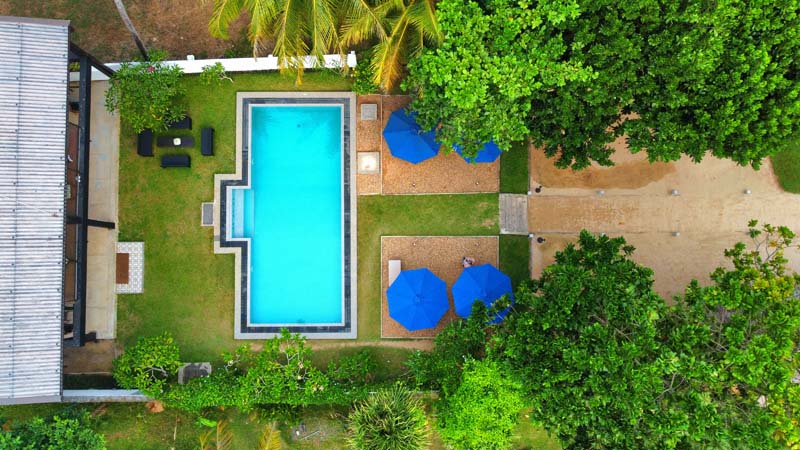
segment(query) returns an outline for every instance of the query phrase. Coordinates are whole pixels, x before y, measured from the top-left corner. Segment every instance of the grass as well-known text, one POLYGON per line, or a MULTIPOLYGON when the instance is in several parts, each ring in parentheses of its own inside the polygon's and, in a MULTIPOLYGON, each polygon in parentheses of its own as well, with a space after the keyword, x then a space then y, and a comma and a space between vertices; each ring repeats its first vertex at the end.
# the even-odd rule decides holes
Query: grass
POLYGON ((525 194, 529 189, 528 147, 526 142, 518 142, 513 145, 509 151, 503 153, 500 160, 500 193, 510 193, 525 194))
POLYGON ((511 277, 513 287, 518 286, 521 281, 530 279, 530 242, 527 236, 507 235, 501 235, 499 243, 500 247, 500 262, 499 269, 511 277))
POLYGON ((785 191, 793 193, 800 193, 800 137, 795 137, 787 142, 786 147, 771 157, 773 168, 781 186, 785 191))
POLYGON ((363 196, 358 199, 358 331, 360 340, 380 340, 381 305, 380 236, 387 235, 461 236, 498 235, 498 196, 493 193, 472 195, 375 196, 363 196))
POLYGON ((231 173, 235 171, 236 91, 278 91, 297 90, 316 91, 349 91, 349 82, 335 73, 322 71, 306 74, 303 86, 295 86, 294 77, 271 73, 233 75, 234 83, 226 81, 211 87, 202 84, 197 77, 186 77, 183 81, 187 89, 186 102, 193 124, 192 134, 199 143, 199 129, 212 125, 215 129, 215 157, 201 157, 196 150, 192 151, 192 169, 161 170, 157 158, 140 158, 135 151, 135 135, 123 126, 120 145, 119 214, 120 241, 144 241, 146 266, 143 295, 120 295, 118 303, 118 342, 129 346, 139 336, 153 336, 168 330, 180 345, 184 360, 217 360, 221 351, 234 348, 240 343, 233 339, 233 256, 213 254, 213 229, 199 227, 200 203, 213 200, 213 179, 215 173, 231 173))

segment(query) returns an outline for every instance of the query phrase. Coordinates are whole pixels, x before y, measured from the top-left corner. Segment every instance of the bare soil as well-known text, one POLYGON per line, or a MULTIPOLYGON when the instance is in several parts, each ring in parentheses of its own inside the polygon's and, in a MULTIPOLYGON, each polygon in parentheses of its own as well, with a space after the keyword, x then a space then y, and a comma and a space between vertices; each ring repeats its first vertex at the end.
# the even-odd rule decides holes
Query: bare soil
MULTIPOLYGON (((609 168, 592 167, 584 174, 557 169, 536 150, 532 149, 531 168, 531 183, 542 182, 543 190, 529 199, 529 227, 537 235, 547 239, 542 245, 532 240, 532 275, 538 278, 543 268, 553 262, 555 252, 574 240, 582 229, 614 236, 623 235, 636 249, 634 260, 654 270, 655 290, 668 299, 681 292, 693 278, 704 284, 710 283, 709 275, 716 267, 727 265, 722 251, 740 241, 748 242, 747 223, 750 219, 758 219, 763 223, 788 226, 795 231, 800 230, 800 196, 784 192, 778 185, 770 163, 766 162, 759 171, 737 165, 730 161, 708 157, 698 165, 687 158, 671 163, 649 164, 642 155, 631 155, 622 147, 616 156, 620 166, 609 168)), ((794 270, 800 270, 800 253, 793 249, 787 255, 794 270)))
MULTIPOLYGON (((166 51, 170 57, 181 59, 192 53, 199 58, 212 57, 221 57, 226 50, 233 49, 242 56, 246 56, 248 49, 245 36, 248 19, 245 14, 232 24, 229 35, 230 41, 211 37, 208 31, 208 24, 214 1, 186 0, 125 0, 125 5, 129 16, 149 51, 157 48, 166 51)), ((7 15, 63 19, 70 20, 73 28, 73 41, 102 61, 107 62, 129 61, 140 56, 133 39, 121 20, 112 0, 7 0, 0 3, 0 15, 7 15)))
POLYGON ((382 313, 381 334, 382 338, 431 338, 437 335, 445 325, 456 319, 450 289, 463 270, 462 258, 468 256, 476 259, 476 264, 492 263, 497 266, 498 260, 499 242, 497 237, 395 237, 383 236, 381 240, 382 313), (402 263, 402 271, 426 267, 447 283, 450 308, 435 328, 411 332, 389 316, 386 292, 389 286, 388 279, 388 260, 400 259, 402 263))

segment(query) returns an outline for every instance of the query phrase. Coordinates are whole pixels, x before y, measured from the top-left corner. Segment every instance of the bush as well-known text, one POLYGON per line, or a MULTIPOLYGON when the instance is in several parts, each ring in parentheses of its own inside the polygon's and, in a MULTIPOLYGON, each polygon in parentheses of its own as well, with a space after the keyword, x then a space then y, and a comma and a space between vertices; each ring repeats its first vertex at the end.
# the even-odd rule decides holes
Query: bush
POLYGON ((349 385, 367 384, 373 380, 374 374, 378 367, 377 363, 373 357, 368 351, 363 350, 353 355, 341 358, 337 361, 333 361, 328 365, 327 373, 331 380, 338 383, 349 385))
POLYGON ((0 431, 0 450, 36 450, 40 449, 55 450, 102 450, 106 449, 104 437, 88 427, 88 413, 84 413, 77 418, 62 418, 56 415, 50 420, 46 420, 40 417, 36 417, 29 422, 19 425, 8 431, 0 431))
POLYGON ((519 383, 505 372, 493 361, 488 360, 478 361, 471 360, 466 363, 461 384, 453 395, 445 400, 439 422, 440 434, 444 441, 457 450, 481 449, 486 450, 500 450, 509 448, 513 431, 517 425, 519 413, 523 406, 519 383))
POLYGON ((178 101, 184 90, 180 82, 182 71, 180 67, 163 64, 163 53, 151 52, 151 61, 131 63, 123 63, 111 79, 105 102, 106 109, 110 112, 118 111, 122 122, 138 133, 146 129, 157 131, 165 131, 169 124, 185 117, 185 113, 178 101))
POLYGON ((381 390, 369 397, 360 404, 356 406, 349 419, 349 443, 355 450, 415 450, 428 447, 429 437, 425 413, 419 400, 413 397, 413 393, 401 385, 396 385, 390 388, 381 390))
POLYGON ((214 63, 216 64, 203 66, 201 74, 199 76, 202 83, 206 85, 209 85, 213 83, 219 83, 225 80, 227 80, 233 83, 233 80, 228 76, 224 67, 220 62, 214 63))
POLYGON ((353 79, 352 91, 358 95, 377 93, 380 90, 374 81, 374 73, 371 64, 371 58, 368 56, 359 57, 356 67, 351 72, 351 76, 353 79))
POLYGON ((113 367, 113 375, 119 386, 125 389, 137 389, 149 396, 156 398, 160 398, 164 392, 168 380, 176 375, 181 365, 179 349, 170 335, 166 333, 160 336, 147 338, 140 338, 135 345, 125 350, 123 354, 114 360, 113 367))

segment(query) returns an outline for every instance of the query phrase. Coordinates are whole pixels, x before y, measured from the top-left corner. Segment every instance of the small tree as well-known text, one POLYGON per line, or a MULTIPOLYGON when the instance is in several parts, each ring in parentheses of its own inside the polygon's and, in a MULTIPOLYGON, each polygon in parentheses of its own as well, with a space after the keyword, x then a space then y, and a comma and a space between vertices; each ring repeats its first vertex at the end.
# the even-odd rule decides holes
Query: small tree
POLYGON ((356 406, 349 419, 349 443, 355 450, 417 450, 427 448, 429 436, 425 413, 419 400, 414 397, 412 392, 400 385, 396 385, 391 388, 380 390, 356 406))
POLYGON ((113 369, 114 378, 121 387, 127 389, 138 389, 144 393, 155 398, 160 398, 164 391, 168 379, 176 375, 181 365, 178 346, 174 342, 173 338, 166 333, 160 336, 145 338, 140 338, 134 346, 126 349, 119 357, 114 360, 113 369))
POLYGON ((517 424, 519 413, 524 404, 521 395, 521 387, 515 378, 511 377, 495 362, 491 360, 476 361, 471 359, 465 366, 461 383, 454 395, 446 398, 439 419, 439 429, 443 440, 457 450, 481 449, 486 450, 502 450, 510 447, 512 434, 517 424))
POLYGON ((118 111, 122 122, 138 133, 146 129, 157 131, 167 130, 169 124, 185 117, 185 112, 179 101, 184 89, 180 82, 182 74, 181 67, 163 64, 164 53, 150 52, 151 61, 131 63, 124 63, 111 78, 105 101, 106 109, 110 112, 118 111))
POLYGON ((202 71, 200 75, 200 79, 205 85, 209 85, 213 83, 219 83, 225 80, 229 81, 233 84, 233 81, 227 74, 226 70, 221 62, 217 62, 212 65, 203 66, 202 71))

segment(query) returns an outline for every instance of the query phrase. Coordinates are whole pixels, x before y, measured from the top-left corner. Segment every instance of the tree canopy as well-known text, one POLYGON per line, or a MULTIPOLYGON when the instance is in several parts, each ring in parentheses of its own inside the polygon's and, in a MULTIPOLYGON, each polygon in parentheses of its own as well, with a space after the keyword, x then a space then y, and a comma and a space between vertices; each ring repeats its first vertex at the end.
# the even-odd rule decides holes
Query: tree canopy
POLYGON ((444 0, 438 4, 439 25, 445 38, 441 46, 412 62, 405 86, 418 94, 412 107, 419 112, 418 120, 427 128, 441 124, 439 138, 445 145, 461 144, 468 156, 479 150, 480 143, 493 139, 505 150, 511 143, 529 137, 562 167, 584 168, 593 162, 609 166, 611 153, 606 144, 625 134, 631 152, 646 151, 650 161, 671 161, 686 155, 699 162, 707 153, 757 168, 763 158, 780 148, 786 137, 800 131, 800 87, 797 56, 800 52, 800 4, 795 0, 777 2, 742 0, 723 3, 651 1, 626 2, 577 0, 556 3, 503 0, 470 1, 444 0))
POLYGON ((519 287, 513 312, 491 334, 487 358, 507 363, 525 387, 533 418, 559 437, 566 448, 667 449, 794 448, 800 444, 800 387, 792 380, 798 374, 800 342, 800 301, 797 294, 800 277, 787 269, 783 251, 790 246, 795 235, 785 227, 758 226, 755 221, 750 223, 753 249, 741 243, 726 252, 732 267, 715 269, 706 288, 693 281, 671 307, 652 290, 652 271, 630 260, 633 249, 622 239, 581 233, 579 240, 557 254, 555 263, 544 270, 541 278, 519 287))

